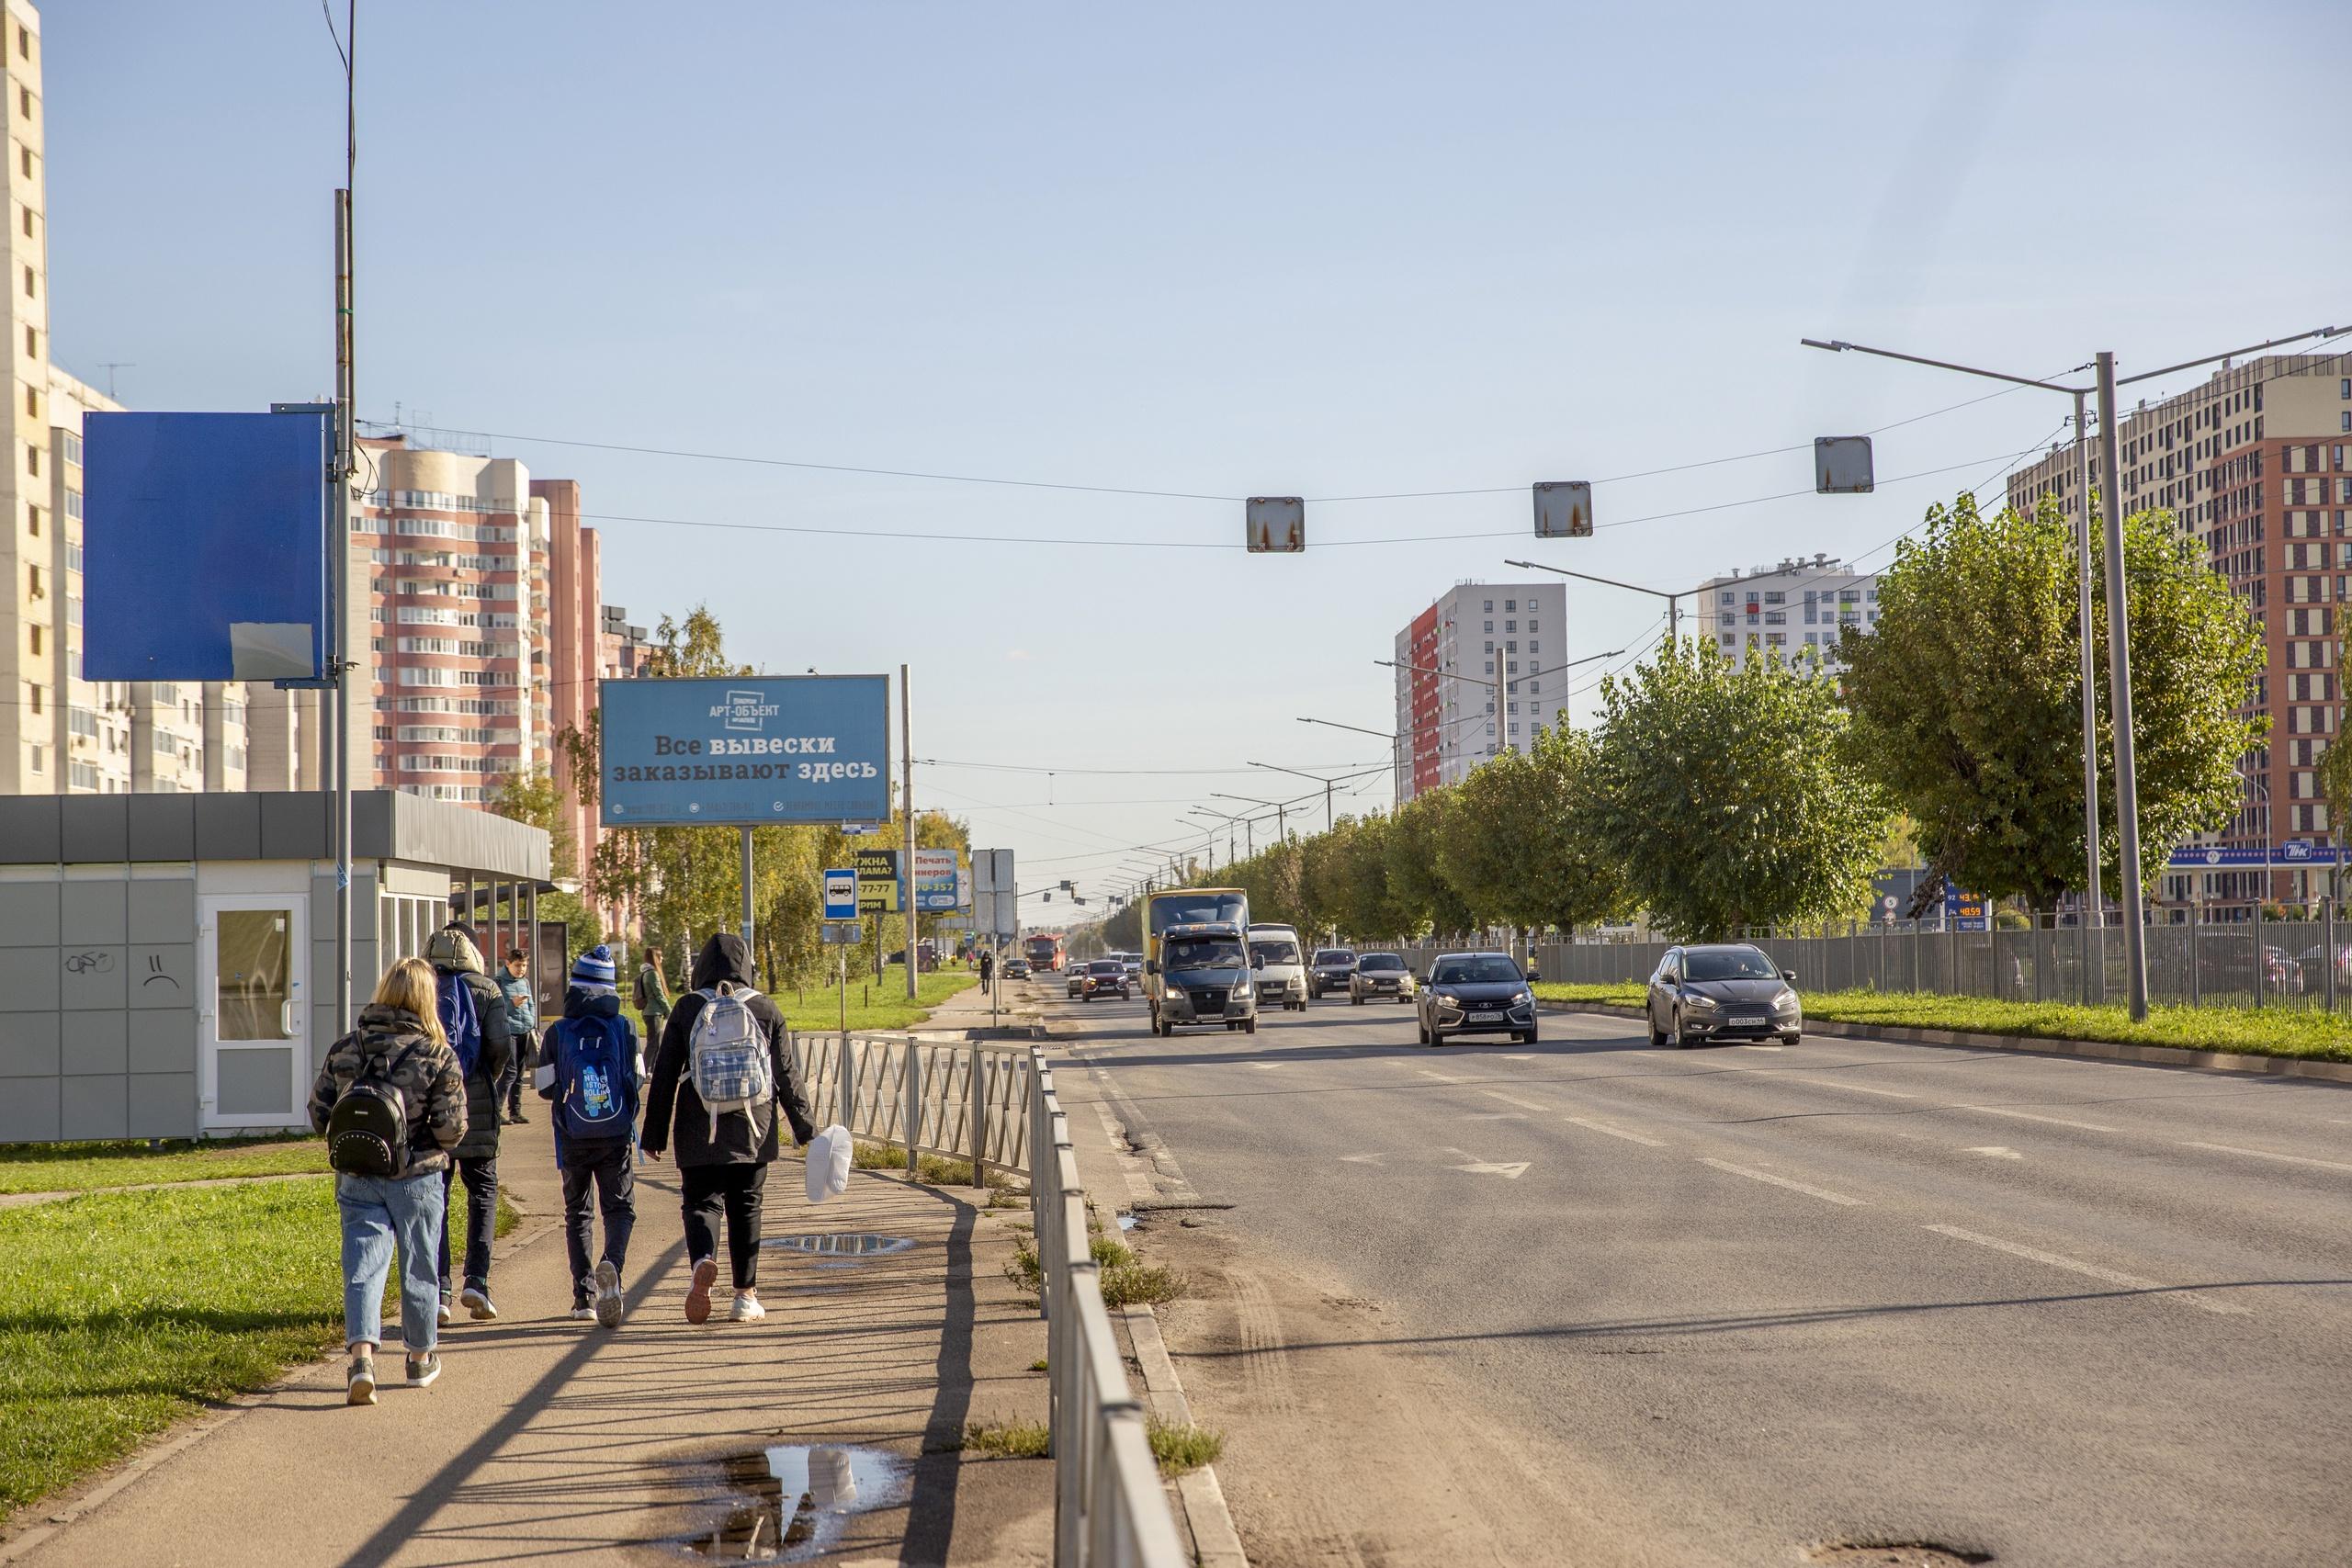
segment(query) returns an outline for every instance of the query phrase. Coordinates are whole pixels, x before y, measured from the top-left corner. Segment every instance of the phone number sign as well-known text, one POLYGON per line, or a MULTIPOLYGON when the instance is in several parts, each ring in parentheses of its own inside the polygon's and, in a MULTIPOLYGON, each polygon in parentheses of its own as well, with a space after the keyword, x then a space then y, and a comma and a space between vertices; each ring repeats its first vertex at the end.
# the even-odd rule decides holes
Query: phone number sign
POLYGON ((889 809, 888 683, 883 675, 601 681, 600 822, 608 827, 832 822, 887 818, 889 809))

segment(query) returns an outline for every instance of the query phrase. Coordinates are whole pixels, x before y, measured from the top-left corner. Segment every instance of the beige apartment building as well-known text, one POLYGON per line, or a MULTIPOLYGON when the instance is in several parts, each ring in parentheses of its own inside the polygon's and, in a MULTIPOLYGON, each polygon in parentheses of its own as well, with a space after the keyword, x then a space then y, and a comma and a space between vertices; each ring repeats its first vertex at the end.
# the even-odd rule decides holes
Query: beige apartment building
MULTIPOLYGON (((2245 707, 2271 718, 2270 740, 2242 763, 2246 786, 2241 810, 2215 842, 2231 847, 2334 842, 2342 831, 2322 799, 2313 766, 2342 728, 2338 606, 2352 599, 2352 354, 2269 355, 2221 369, 2201 385, 2170 399, 2141 403, 2119 422, 2120 500, 2125 512, 2164 507, 2201 545, 2263 627, 2268 667, 2245 707)), ((2324 890, 2315 871, 2247 870, 2167 874, 2162 894, 2169 901, 2241 902, 2258 897, 2300 899, 2324 890)), ((2052 494, 2071 520, 2081 509, 2071 447, 2061 446, 2008 479, 2007 502, 2021 510, 2052 494)), ((2089 468, 2094 488, 2101 481, 2095 449, 2089 468)))

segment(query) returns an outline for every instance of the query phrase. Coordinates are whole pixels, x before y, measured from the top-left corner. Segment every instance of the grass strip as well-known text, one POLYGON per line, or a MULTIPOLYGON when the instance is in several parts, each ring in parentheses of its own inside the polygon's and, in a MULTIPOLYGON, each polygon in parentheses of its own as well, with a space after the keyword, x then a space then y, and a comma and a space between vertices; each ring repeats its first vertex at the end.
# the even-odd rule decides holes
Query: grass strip
POLYGON ((1224 1439, 1221 1433, 1189 1423, 1175 1423, 1153 1415, 1147 1419, 1147 1439, 1163 1477, 1173 1478, 1215 1462, 1221 1456, 1224 1439))
MULTIPOLYGON (((1164 1267, 1146 1264, 1124 1243, 1109 1235, 1098 1235, 1090 1237, 1090 1252, 1098 1268, 1099 1286, 1106 1306, 1114 1310, 1131 1304, 1161 1304, 1185 1295, 1189 1284, 1183 1274, 1164 1267)), ((1043 1292, 1042 1265, 1032 1238, 1023 1235, 1017 1242, 1014 1256, 1004 1265, 1005 1277, 1019 1289, 1033 1295, 1043 1292)))
POLYGON ((152 1183, 170 1183, 264 1176, 323 1173, 327 1170, 323 1140, 307 1135, 232 1140, 165 1140, 154 1145, 143 1140, 30 1145, 0 1147, 0 1193, 81 1191, 152 1183))
MULTIPOLYGON (((1807 1018, 1868 1026, 1960 1031, 2045 1039, 2100 1042, 2179 1049, 2352 1062, 2352 1019, 2311 1009, 2152 1005, 2145 1023, 2133 1023, 2124 1007, 2011 1001, 1935 994, 1853 990, 1820 993, 1801 991, 1807 1018)), ((1641 984, 1585 985, 1545 982, 1532 987, 1542 999, 1642 1007, 1646 988, 1641 984)))
MULTIPOLYGON (((911 1000, 905 996, 905 972, 902 965, 887 966, 879 981, 853 973, 849 977, 848 1029, 854 1031, 907 1029, 927 1021, 932 1011, 952 997, 978 984, 977 975, 968 971, 941 970, 917 976, 917 995, 911 1000)), ((834 1032, 842 1026, 842 1015, 838 991, 830 986, 792 990, 774 997, 789 1025, 798 1032, 834 1032)))

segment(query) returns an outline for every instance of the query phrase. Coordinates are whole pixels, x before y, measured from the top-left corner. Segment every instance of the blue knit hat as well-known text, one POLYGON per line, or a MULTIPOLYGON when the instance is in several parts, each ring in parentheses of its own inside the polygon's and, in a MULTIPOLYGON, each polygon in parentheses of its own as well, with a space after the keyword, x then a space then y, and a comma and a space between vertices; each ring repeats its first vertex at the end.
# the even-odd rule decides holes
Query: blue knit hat
POLYGON ((616 967, 608 944, 600 943, 580 955, 572 966, 570 977, 572 982, 586 985, 613 986, 616 979, 616 967))

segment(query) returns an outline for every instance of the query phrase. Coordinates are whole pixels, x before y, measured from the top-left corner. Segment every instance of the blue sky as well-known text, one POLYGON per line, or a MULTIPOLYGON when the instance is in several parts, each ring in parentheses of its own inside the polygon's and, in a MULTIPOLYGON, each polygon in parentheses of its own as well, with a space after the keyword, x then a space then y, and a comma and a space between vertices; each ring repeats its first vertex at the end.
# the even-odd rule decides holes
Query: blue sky
MULTIPOLYGON (((1305 557, 1152 547, 1237 542, 1237 504, 866 477, 498 440, 540 475, 579 478, 592 514, 853 530, 832 537, 605 521, 606 596, 643 622, 707 601, 742 656, 779 671, 914 668, 917 756, 979 765, 918 769, 920 801, 970 817, 976 841, 1016 848, 1025 874, 1107 887, 1122 846, 1180 837, 1179 817, 1215 790, 1273 798, 1247 763, 1380 763, 1383 742, 1297 725, 1300 714, 1385 728, 1390 636, 1447 585, 1526 555, 1666 588, 1794 553, 1863 554, 2057 430, 2064 400, 2023 391, 1889 432, 1877 444, 1881 479, 1973 464, 1859 498, 1800 497, 1619 527, 1577 544, 1529 539, 1528 482, 1623 475, 1880 426, 1992 389, 1929 372, 1800 349, 1800 335, 1835 335, 2042 374, 2113 347, 2128 371, 2352 317, 2343 97, 2327 73, 2352 43, 2352 10, 2337 4, 2034 6, 1038 5, 362 2, 359 400, 367 416, 527 436, 1231 496, 1483 489, 1506 493, 1311 506, 1305 557), (1056 544, 916 542, 903 533, 1043 537, 1056 544)), ((330 192, 341 178, 340 72, 316 6, 80 0, 45 11, 53 350, 62 364, 145 408, 250 408, 330 389, 330 192)), ((1804 489, 1803 452, 1601 486, 1602 524, 1804 489)), ((1571 587, 1569 655, 1637 645, 1657 629, 1647 600, 1571 587)))

